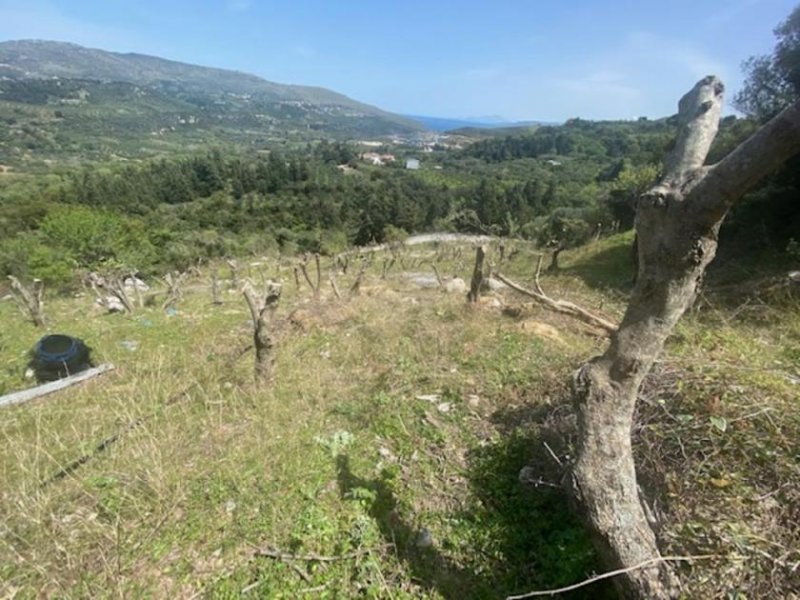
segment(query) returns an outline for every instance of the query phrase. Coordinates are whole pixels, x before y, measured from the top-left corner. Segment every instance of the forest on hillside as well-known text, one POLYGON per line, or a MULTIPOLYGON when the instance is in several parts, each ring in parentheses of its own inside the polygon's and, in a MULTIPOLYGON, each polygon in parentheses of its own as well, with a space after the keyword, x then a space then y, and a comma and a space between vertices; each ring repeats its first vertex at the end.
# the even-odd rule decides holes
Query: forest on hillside
MULTIPOLYGON (((594 122, 575 119, 559 127, 542 127, 533 133, 478 141, 461 151, 441 149, 427 155, 419 172, 395 166, 373 167, 358 160, 359 147, 347 142, 326 142, 256 154, 211 150, 184 157, 154 159, 136 163, 105 163, 83 168, 60 167, 45 175, 7 175, 0 180, 0 271, 26 279, 40 278, 50 285, 69 287, 84 270, 123 268, 149 273, 184 268, 210 259, 246 254, 313 252, 336 254, 352 244, 361 245, 399 240, 412 233, 438 230, 526 238, 545 248, 572 247, 600 235, 633 227, 633 199, 659 176, 660 161, 674 139, 675 121, 594 122)), ((800 213, 794 200, 800 187, 797 158, 755 192, 730 217, 723 233, 724 246, 777 253, 796 252, 800 213)), ((718 161, 757 126, 757 119, 725 118, 710 158, 718 161)))

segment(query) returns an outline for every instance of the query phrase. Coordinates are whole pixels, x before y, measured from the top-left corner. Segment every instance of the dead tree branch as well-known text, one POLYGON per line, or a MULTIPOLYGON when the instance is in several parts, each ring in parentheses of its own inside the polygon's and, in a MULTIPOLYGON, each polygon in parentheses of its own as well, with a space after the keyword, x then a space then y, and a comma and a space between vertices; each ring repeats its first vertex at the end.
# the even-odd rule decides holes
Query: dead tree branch
POLYGON ((643 561, 633 566, 604 573, 585 580, 579 583, 564 587, 550 590, 533 591, 518 595, 507 596, 505 600, 521 600, 534 597, 553 596, 576 590, 606 579, 627 573, 650 566, 659 562, 683 562, 697 560, 703 560, 720 557, 717 555, 696 555, 694 556, 673 556, 657 557, 643 561))
POLYGON ((435 262, 432 262, 431 265, 435 274, 436 279, 440 288, 444 288, 444 283, 439 271, 435 262))
POLYGON ((43 282, 39 279, 34 279, 30 289, 26 287, 15 276, 8 276, 18 304, 26 310, 35 326, 40 327, 45 327, 43 292, 44 287, 43 282))
POLYGON ((329 277, 330 284, 334 293, 335 297, 339 300, 341 300, 342 299, 335 277, 333 273, 331 273, 329 277))
POLYGON ((110 301, 109 296, 118 300, 123 310, 129 313, 134 313, 134 305, 131 301, 128 295, 123 282, 116 276, 102 277, 95 273, 89 273, 87 277, 88 281, 99 301, 109 311, 119 310, 119 307, 114 307, 110 301), (100 289, 104 292, 102 295, 100 289))
POLYGON ((612 334, 618 329, 614 324, 594 314, 571 302, 552 299, 543 292, 537 278, 535 282, 537 289, 536 291, 527 289, 506 277, 500 273, 495 273, 494 276, 514 290, 532 298, 548 308, 556 312, 574 317, 588 324, 601 329, 608 335, 612 334))
POLYGON ((180 274, 176 273, 167 273, 163 278, 163 279, 167 285, 166 297, 162 305, 162 309, 166 309, 175 304, 182 298, 182 290, 181 288, 188 275, 188 271, 180 274))

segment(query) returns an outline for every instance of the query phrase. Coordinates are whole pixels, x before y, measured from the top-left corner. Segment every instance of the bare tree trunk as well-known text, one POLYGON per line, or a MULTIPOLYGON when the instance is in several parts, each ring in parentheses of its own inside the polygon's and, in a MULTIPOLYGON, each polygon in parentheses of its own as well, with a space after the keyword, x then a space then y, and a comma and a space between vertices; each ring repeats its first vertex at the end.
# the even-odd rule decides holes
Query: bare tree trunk
POLYGON ((317 253, 315 253, 314 258, 315 258, 316 274, 316 284, 315 289, 317 297, 320 292, 321 284, 321 280, 322 274, 321 276, 320 255, 317 253))
POLYGON ((381 279, 385 280, 389 272, 394 265, 396 261, 396 257, 392 256, 391 258, 387 258, 383 260, 382 267, 381 279))
POLYGON ((215 268, 211 275, 211 281, 212 303, 215 305, 220 305, 223 303, 220 295, 218 274, 215 268))
POLYGON ((8 276, 15 294, 18 301, 28 312, 34 325, 38 327, 45 327, 43 295, 43 282, 39 279, 34 279, 31 288, 26 288, 15 276, 8 276))
POLYGON ((472 303, 476 303, 480 294, 480 290, 484 276, 484 262, 486 251, 486 246, 477 246, 475 264, 471 281, 470 291, 468 292, 467 297, 468 302, 472 303))
MULTIPOLYGON (((639 265, 638 276, 627 311, 606 352, 583 365, 574 375, 573 396, 578 416, 579 433, 577 455, 568 483, 578 509, 592 533, 597 550, 608 568, 626 568, 660 556, 656 540, 639 497, 631 440, 634 410, 640 387, 677 321, 692 303, 705 270, 715 255, 719 227, 730 206, 750 187, 800 150, 800 101, 787 109, 714 167, 704 166, 704 161, 717 130, 722 104, 723 84, 715 77, 706 77, 681 99, 679 106, 680 131, 674 149, 666 159, 663 180, 639 198, 636 219, 639 265)), ((673 598, 678 592, 678 580, 665 561, 648 568, 631 570, 613 579, 622 598, 649 599, 673 598)))
POLYGON ((441 276, 437 266, 436 263, 431 262, 431 265, 435 274, 436 279, 439 286, 439 288, 444 288, 444 282, 441 276))
POLYGON ((266 383, 272 378, 273 352, 276 341, 274 336, 270 329, 270 325, 280 297, 282 289, 280 283, 268 282, 265 293, 263 297, 256 293, 251 283, 247 282, 242 290, 251 313, 254 329, 254 343, 256 356, 255 361, 255 377, 258 382, 266 383))
POLYGON ((167 309, 179 301, 182 297, 182 292, 181 287, 188 275, 188 272, 178 274, 176 271, 175 275, 168 273, 163 278, 167 286, 167 292, 166 297, 162 305, 162 309, 167 309))
POLYGON ((228 260, 227 263, 230 269, 231 273, 231 284, 234 289, 238 289, 240 284, 239 279, 239 268, 237 262, 234 260, 228 260))
POLYGON ((556 272, 560 269, 559 265, 558 260, 560 253, 564 251, 565 247, 564 243, 562 242, 553 250, 551 258, 551 262, 547 269, 547 272, 556 272))
POLYGON ((136 301, 137 306, 140 310, 144 308, 144 300, 142 296, 141 291, 139 287, 139 280, 136 275, 136 272, 130 271, 129 278, 132 284, 136 301))
POLYGON ((317 286, 313 283, 308 272, 308 255, 304 255, 303 261, 300 264, 300 268, 304 278, 312 290, 315 300, 318 300, 320 291, 319 288, 321 274, 319 260, 319 255, 317 254, 315 258, 317 269, 317 286))
POLYGON ((113 308, 109 300, 109 296, 100 293, 100 290, 118 299, 124 310, 129 313, 133 313, 135 309, 134 305, 127 294, 124 284, 117 276, 111 276, 106 278, 102 277, 95 273, 89 273, 87 277, 88 281, 101 304, 111 311, 113 308))
POLYGON ((330 283, 331 286, 335 296, 338 300, 341 300, 342 298, 340 291, 339 291, 337 283, 335 277, 333 273, 331 273, 329 277, 330 283))
POLYGON ((362 259, 360 268, 358 272, 355 280, 350 289, 351 295, 360 295, 360 288, 365 271, 367 267, 367 263, 362 259))

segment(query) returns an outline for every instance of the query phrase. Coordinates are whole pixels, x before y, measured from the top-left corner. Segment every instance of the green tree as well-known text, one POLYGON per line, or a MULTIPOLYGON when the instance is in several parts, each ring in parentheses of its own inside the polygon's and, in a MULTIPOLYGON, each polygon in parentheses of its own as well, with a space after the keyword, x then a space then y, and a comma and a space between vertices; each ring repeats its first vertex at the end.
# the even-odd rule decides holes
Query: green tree
POLYGON ((800 96, 800 5, 798 5, 786 19, 774 31, 777 38, 777 43, 772 55, 754 56, 746 60, 743 66, 746 76, 744 86, 736 95, 733 102, 735 107, 744 113, 760 120, 767 120, 791 104, 793 100, 800 96))

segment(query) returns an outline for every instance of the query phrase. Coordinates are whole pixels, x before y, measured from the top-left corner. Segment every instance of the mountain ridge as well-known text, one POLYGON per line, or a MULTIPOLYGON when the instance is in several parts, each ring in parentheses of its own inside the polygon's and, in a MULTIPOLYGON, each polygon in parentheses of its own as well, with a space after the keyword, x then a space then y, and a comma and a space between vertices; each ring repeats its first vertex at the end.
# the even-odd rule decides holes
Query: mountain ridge
MULTIPOLYGON (((267 133, 273 138, 288 136, 310 140, 331 137, 343 138, 413 134, 425 129, 420 123, 356 100, 338 92, 317 86, 277 83, 249 73, 185 63, 147 54, 112 52, 71 43, 42 40, 11 40, 0 42, 0 105, 0 119, 5 108, 11 119, 22 110, 51 105, 68 117, 98 116, 98 111, 109 117, 116 112, 114 127, 142 133, 142 121, 136 121, 135 112, 144 105, 152 124, 146 133, 168 130, 188 114, 193 114, 198 127, 224 126, 239 139, 241 132, 267 133), (119 114, 130 109, 131 114, 127 121, 119 114), (113 87, 117 93, 109 96, 108 92, 113 87), (161 103, 153 110, 153 101, 161 103)), ((61 126, 69 127, 68 119, 61 126)))

